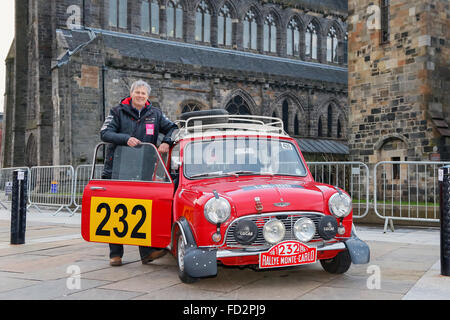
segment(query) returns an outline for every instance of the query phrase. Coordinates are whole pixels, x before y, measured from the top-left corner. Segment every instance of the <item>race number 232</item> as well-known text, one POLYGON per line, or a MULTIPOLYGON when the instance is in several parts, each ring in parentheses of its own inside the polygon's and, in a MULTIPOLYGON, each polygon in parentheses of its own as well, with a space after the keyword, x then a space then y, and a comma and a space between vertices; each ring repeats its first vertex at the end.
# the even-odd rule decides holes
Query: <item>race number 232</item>
POLYGON ((91 197, 90 220, 90 241, 150 246, 151 244, 151 224, 152 200, 115 198, 97 197, 91 197))

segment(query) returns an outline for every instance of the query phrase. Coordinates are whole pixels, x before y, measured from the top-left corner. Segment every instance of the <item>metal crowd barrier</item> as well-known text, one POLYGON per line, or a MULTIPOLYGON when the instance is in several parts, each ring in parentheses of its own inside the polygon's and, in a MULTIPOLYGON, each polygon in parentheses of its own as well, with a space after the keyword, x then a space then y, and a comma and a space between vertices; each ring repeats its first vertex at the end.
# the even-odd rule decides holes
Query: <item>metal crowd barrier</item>
POLYGON ((353 218, 363 218, 369 213, 369 169, 367 165, 361 162, 346 162, 311 162, 307 163, 311 173, 313 176, 316 182, 325 183, 339 187, 346 191, 352 197, 353 205, 353 218))
POLYGON ((374 210, 377 216, 385 220, 384 231, 385 233, 389 224, 391 230, 394 231, 393 220, 421 221, 422 222, 439 222, 439 198, 438 169, 443 166, 450 163, 446 162, 404 161, 383 161, 375 164, 373 175, 374 183, 373 187, 374 201, 374 210))
POLYGON ((0 192, 2 196, 0 200, 0 206, 7 210, 7 206, 4 204, 11 202, 12 187, 13 179, 13 171, 16 170, 20 169, 27 170, 28 172, 28 177, 30 177, 30 169, 27 167, 13 167, 9 168, 4 168, 0 169, 0 192))
POLYGON ((65 166, 37 166, 31 168, 31 176, 29 186, 29 192, 28 196, 29 202, 29 207, 33 206, 40 211, 39 205, 46 206, 54 206, 58 207, 57 211, 53 214, 55 215, 64 208, 73 214, 69 207, 73 204, 74 184, 74 170, 72 166, 67 165, 65 166))
MULTIPOLYGON (((75 206, 73 213, 75 213, 80 207, 81 209, 83 192, 85 187, 88 183, 91 177, 93 165, 80 165, 75 169, 74 187, 73 202, 75 206)), ((103 169, 103 164, 96 164, 95 169, 94 178, 101 178, 101 173, 103 169)))
MULTIPOLYGON (((373 175, 369 174, 369 169, 367 165, 360 162, 312 162, 308 163, 309 168, 316 181, 340 187, 349 193, 353 200, 354 218, 364 218, 372 205, 377 216, 385 221, 384 230, 389 226, 393 230, 393 220, 432 222, 439 222, 439 202, 438 169, 450 162, 396 161, 384 161, 376 164, 373 169, 373 175), (373 183, 368 182, 372 175, 373 183)), ((72 215, 82 206, 82 196, 84 188, 89 182, 92 171, 92 165, 80 165, 75 169, 71 166, 41 166, 29 168, 25 167, 5 168, 0 169, 0 206, 6 208, 6 204, 11 201, 12 172, 17 169, 28 169, 28 206, 38 208, 44 206, 57 207, 55 214, 66 208, 72 215)), ((100 177, 103 165, 96 165, 95 177, 100 177)))

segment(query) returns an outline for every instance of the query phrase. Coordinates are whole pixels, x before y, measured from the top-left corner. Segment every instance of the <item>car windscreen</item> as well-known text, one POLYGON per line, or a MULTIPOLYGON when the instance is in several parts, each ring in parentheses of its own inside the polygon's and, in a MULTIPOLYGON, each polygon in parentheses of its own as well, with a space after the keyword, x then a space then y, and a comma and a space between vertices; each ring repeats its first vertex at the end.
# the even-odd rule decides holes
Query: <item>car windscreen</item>
POLYGON ((184 168, 184 175, 188 178, 210 177, 234 174, 236 175, 257 174, 292 175, 293 176, 306 176, 307 172, 305 166, 295 145, 288 141, 274 138, 261 138, 238 137, 234 138, 194 141, 186 145, 183 156, 184 168))

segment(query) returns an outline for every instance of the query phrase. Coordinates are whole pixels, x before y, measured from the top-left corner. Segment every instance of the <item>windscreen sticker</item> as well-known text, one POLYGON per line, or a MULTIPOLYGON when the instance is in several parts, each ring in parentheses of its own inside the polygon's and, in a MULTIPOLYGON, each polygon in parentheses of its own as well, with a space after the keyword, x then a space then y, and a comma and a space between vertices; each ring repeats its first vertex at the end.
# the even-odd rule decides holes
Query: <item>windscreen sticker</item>
POLYGON ((282 141, 281 145, 283 149, 288 150, 292 150, 293 146, 289 143, 283 143, 282 141))
POLYGON ((267 185, 262 185, 246 186, 242 187, 242 190, 247 190, 245 191, 252 190, 268 189, 275 188, 283 189, 292 188, 304 188, 303 186, 294 184, 265 184, 267 185))

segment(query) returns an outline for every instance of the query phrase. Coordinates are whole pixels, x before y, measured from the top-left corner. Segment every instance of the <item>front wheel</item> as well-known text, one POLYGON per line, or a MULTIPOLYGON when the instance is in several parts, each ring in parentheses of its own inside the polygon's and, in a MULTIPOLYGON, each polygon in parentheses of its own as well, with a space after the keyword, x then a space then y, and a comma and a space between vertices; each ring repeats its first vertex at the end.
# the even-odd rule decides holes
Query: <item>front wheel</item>
POLYGON ((320 262, 325 271, 326 271, 333 274, 340 274, 344 273, 350 268, 351 262, 351 258, 349 253, 347 249, 338 253, 334 258, 328 259, 320 260, 320 262))
POLYGON ((185 263, 184 265, 185 259, 184 260, 185 254, 185 249, 186 249, 184 241, 182 236, 181 233, 178 233, 176 239, 177 237, 177 247, 176 254, 178 270, 178 274, 180 279, 183 283, 193 283, 197 281, 199 279, 189 276, 185 271, 185 263))

